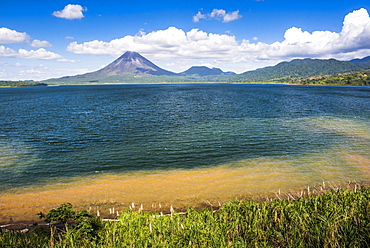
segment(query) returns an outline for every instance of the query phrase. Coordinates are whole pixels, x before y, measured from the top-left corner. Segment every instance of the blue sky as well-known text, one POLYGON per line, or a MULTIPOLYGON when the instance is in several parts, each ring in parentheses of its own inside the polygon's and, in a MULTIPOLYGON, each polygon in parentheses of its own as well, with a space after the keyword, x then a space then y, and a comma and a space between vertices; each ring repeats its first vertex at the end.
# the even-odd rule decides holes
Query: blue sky
POLYGON ((201 65, 220 68, 225 71, 233 71, 238 73, 298 58, 334 58, 342 60, 365 57, 370 55, 370 0, 335 1, 313 0, 288 1, 276 0, 251 0, 207 1, 202 0, 174 1, 133 1, 115 0, 47 1, 43 0, 25 1, 14 1, 1 2, 0 15, 0 80, 39 80, 94 71, 108 64, 128 50, 138 52, 162 68, 176 72, 181 72, 194 65, 201 65))

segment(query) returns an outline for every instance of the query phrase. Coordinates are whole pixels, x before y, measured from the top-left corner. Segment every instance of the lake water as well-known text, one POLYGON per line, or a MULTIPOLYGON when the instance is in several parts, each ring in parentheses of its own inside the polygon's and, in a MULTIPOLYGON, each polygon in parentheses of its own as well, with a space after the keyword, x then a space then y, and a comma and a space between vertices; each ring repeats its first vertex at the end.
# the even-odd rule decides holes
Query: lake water
POLYGON ((165 84, 161 85, 119 85, 0 88, 0 208, 9 208, 19 204, 37 206, 70 201, 78 203, 82 201, 147 202, 176 201, 191 205, 191 201, 220 200, 239 196, 317 184, 323 181, 339 182, 368 180, 370 175, 370 88, 364 87, 222 84, 165 84))

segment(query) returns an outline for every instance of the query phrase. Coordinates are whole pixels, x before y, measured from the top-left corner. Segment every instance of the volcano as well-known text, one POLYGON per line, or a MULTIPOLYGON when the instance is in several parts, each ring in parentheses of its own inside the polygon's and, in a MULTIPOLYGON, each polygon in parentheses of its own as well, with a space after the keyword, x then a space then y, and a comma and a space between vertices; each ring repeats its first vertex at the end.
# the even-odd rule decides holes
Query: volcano
POLYGON ((153 63, 136 52, 131 51, 127 51, 121 56, 117 59, 105 67, 95 72, 89 73, 92 77, 94 74, 99 77, 104 76, 118 76, 127 74, 140 75, 147 75, 145 74, 161 76, 162 75, 175 75, 177 74, 163 69, 157 66, 153 63))
POLYGON ((42 82, 54 84, 52 83, 61 84, 84 84, 88 83, 111 82, 117 82, 136 81, 141 80, 146 81, 150 80, 151 76, 175 76, 179 75, 170 71, 165 70, 157 66, 153 63, 136 52, 131 51, 127 51, 121 56, 117 59, 103 68, 99 70, 93 72, 72 76, 66 76, 59 78, 49 79, 42 82))

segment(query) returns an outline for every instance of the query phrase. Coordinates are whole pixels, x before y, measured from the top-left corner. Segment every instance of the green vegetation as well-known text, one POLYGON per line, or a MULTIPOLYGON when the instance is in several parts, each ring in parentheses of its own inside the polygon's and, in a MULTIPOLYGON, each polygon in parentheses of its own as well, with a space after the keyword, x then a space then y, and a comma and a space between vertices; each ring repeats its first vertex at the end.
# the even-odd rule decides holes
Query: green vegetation
POLYGON ((370 85, 370 71, 366 72, 356 72, 341 74, 325 76, 320 76, 303 79, 300 79, 292 80, 292 82, 300 84, 319 85, 352 85, 363 86, 370 85))
POLYGON ((333 59, 326 60, 316 59, 298 59, 288 62, 282 62, 274 66, 270 67, 266 67, 258 70, 250 71, 241 74, 230 76, 230 80, 236 81, 290 81, 297 78, 306 78, 315 76, 332 75, 340 73, 346 73, 358 71, 363 71, 369 69, 370 65, 367 63, 355 63, 340 61, 333 59))
MULTIPOLYGON (((303 197, 293 200, 278 199, 259 202, 248 200, 237 200, 226 203, 219 210, 206 209, 197 211, 190 207, 184 214, 173 213, 166 216, 145 212, 126 211, 121 214, 117 221, 105 221, 95 226, 91 226, 94 232, 86 233, 84 225, 79 225, 79 214, 73 211, 71 204, 66 204, 58 209, 50 211, 47 215, 39 215, 49 221, 60 221, 67 227, 57 232, 51 232, 47 230, 38 228, 25 233, 1 231, 0 236, 0 247, 370 247, 370 187, 365 187, 356 190, 333 190, 320 196, 303 197)), ((96 218, 83 213, 87 223, 95 222, 96 218)))
POLYGON ((72 204, 68 203, 66 204, 62 204, 60 208, 50 210, 46 215, 41 212, 38 214, 41 219, 45 219, 46 222, 50 224, 50 236, 52 237, 56 230, 55 224, 59 222, 63 224, 65 229, 65 233, 70 233, 68 230, 72 228, 72 232, 75 237, 87 239, 93 239, 97 237, 97 233, 101 227, 101 221, 84 210, 76 212, 72 209, 72 204))
POLYGON ((33 82, 32 80, 31 82, 27 81, 0 81, 0 87, 18 87, 35 86, 47 86, 47 84, 45 83, 33 82))

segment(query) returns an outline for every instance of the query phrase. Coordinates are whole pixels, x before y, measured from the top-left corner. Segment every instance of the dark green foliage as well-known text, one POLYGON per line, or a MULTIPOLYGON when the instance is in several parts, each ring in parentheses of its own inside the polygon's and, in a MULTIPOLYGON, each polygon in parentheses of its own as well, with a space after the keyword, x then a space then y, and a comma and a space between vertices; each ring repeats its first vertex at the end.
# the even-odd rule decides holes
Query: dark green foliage
POLYGON ((305 84, 326 85, 352 85, 363 86, 370 85, 370 72, 368 71, 366 72, 355 72, 343 74, 339 74, 333 75, 328 76, 314 77, 303 79, 299 79, 293 80, 293 82, 301 84, 305 84))
POLYGON ((47 84, 43 83, 34 82, 22 81, 0 81, 0 87, 19 87, 36 86, 47 86, 47 84))
POLYGON ((88 213, 86 210, 78 211, 77 212, 72 209, 72 204, 66 203, 67 204, 62 204, 59 208, 50 210, 46 215, 42 212, 38 213, 39 217, 49 223, 55 224, 59 222, 65 225, 65 231, 68 235, 71 231, 73 236, 90 239, 95 239, 97 236, 97 232, 101 227, 101 221, 97 218, 88 213))
POLYGON ((358 71, 369 69, 370 65, 365 63, 355 63, 339 61, 334 59, 325 60, 317 59, 297 59, 289 62, 282 62, 274 66, 270 67, 266 67, 258 70, 250 71, 231 77, 235 80, 232 81, 277 81, 288 82, 295 78, 306 78, 314 76, 328 75, 358 71))
MULTIPOLYGON (((190 207, 185 214, 174 214, 170 216, 162 216, 147 212, 124 211, 117 221, 103 223, 103 228, 90 226, 96 233, 96 239, 81 238, 80 230, 86 228, 78 225, 49 242, 50 233, 37 231, 23 234, 19 233, 0 233, 0 247, 146 247, 370 247, 370 188, 363 188, 357 191, 343 190, 332 191, 319 196, 315 196, 293 200, 276 200, 264 202, 257 202, 250 200, 243 201, 237 200, 227 203, 217 211, 207 210, 197 211, 190 207)), ((60 208, 59 216, 53 211, 53 218, 65 221, 71 212, 70 205, 66 204, 60 208)), ((92 218, 84 212, 80 212, 74 217, 77 219, 92 218)))
POLYGON ((7 232, 3 231, 0 228, 0 247, 3 248, 17 248, 50 247, 49 244, 50 236, 49 238, 50 233, 49 231, 43 228, 38 228, 26 233, 11 232, 7 232))
POLYGON ((67 203, 66 204, 62 204, 59 208, 50 210, 46 215, 43 213, 42 212, 38 213, 39 217, 49 223, 54 222, 54 223, 58 222, 62 222, 64 224, 70 219, 75 219, 76 214, 74 210, 73 212, 72 205, 73 204, 67 203))

